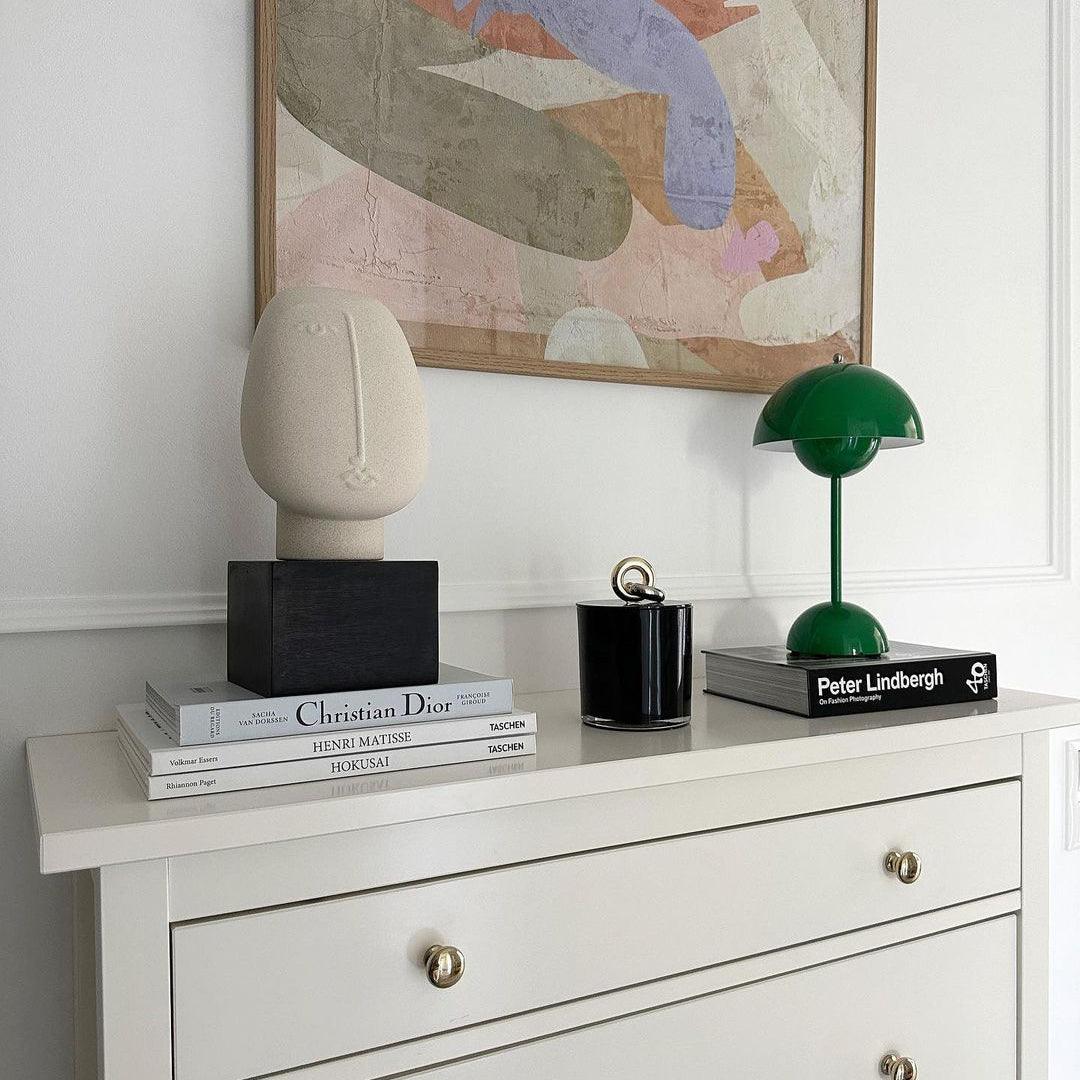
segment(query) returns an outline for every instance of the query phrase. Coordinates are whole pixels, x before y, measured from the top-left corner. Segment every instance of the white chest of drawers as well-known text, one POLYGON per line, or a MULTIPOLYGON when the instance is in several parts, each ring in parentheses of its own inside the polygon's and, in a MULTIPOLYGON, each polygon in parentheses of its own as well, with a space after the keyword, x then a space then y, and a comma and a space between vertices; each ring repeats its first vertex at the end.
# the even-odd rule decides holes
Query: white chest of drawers
POLYGON ((271 1074, 306 1080, 374 1080, 406 1073, 430 1080, 634 1080, 827 1076, 832 1080, 984 1077, 1047 1080, 1049 862, 1052 776, 1065 762, 1051 760, 1052 732, 1080 724, 1080 703, 1005 691, 998 703, 811 722, 697 694, 691 728, 643 736, 581 728, 573 691, 525 699, 540 715, 540 753, 535 758, 147 804, 107 733, 29 740, 28 752, 45 872, 81 870, 78 911, 80 1075, 122 1080, 238 1080, 271 1074), (463 957, 465 969, 453 986, 437 987, 439 960, 447 973, 463 957))

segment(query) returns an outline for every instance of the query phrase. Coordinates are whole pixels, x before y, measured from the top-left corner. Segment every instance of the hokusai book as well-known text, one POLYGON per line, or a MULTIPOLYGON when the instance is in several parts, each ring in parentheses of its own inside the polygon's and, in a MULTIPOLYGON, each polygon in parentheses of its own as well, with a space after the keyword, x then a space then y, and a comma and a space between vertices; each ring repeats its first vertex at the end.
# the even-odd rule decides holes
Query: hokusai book
POLYGON ((966 651, 894 642, 888 653, 879 658, 792 658, 782 646, 763 646, 706 651, 706 692, 809 717, 819 717, 986 700, 997 696, 996 656, 991 653, 966 651))
POLYGON ((150 775, 133 742, 122 727, 116 732, 121 750, 148 799, 152 800, 283 785, 322 780, 340 780, 374 774, 461 763, 497 760, 534 754, 536 749, 535 734, 464 741, 400 749, 396 748, 334 757, 314 758, 155 776, 150 775))
POLYGON ((532 734, 537 730, 536 714, 515 710, 510 713, 443 721, 436 724, 424 722, 333 732, 319 731, 309 734, 181 747, 163 726, 140 704, 118 706, 117 714, 119 728, 149 775, 162 775, 265 764, 275 762, 339 756, 380 750, 532 734))
POLYGON ((371 727, 509 713, 512 709, 512 681, 441 664, 438 683, 432 685, 266 698, 226 681, 190 682, 146 682, 146 708, 182 746, 371 727))

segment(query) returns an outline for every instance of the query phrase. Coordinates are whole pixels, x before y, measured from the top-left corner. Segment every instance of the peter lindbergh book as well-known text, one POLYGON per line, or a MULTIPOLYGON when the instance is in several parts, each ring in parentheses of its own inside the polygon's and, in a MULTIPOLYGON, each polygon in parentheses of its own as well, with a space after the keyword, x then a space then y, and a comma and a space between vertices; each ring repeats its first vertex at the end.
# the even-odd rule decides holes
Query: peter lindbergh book
POLYGON ((284 785, 311 781, 353 778, 366 775, 452 764, 520 757, 536 753, 536 736, 532 734, 456 742, 400 749, 383 749, 371 752, 333 757, 317 758, 155 776, 150 775, 133 742, 121 727, 117 734, 122 753, 148 799, 153 800, 284 785))
POLYGON ((515 709, 507 714, 442 721, 438 723, 422 722, 344 731, 319 731, 309 734, 181 747, 141 703, 117 707, 119 728, 149 775, 162 775, 247 766, 311 758, 331 757, 390 749, 535 734, 537 726, 536 714, 515 709))
POLYGON ((505 714, 512 710, 512 681, 442 664, 436 685, 265 698, 227 681, 146 681, 146 708, 182 746, 255 739, 395 724, 405 722, 438 721, 471 716, 505 714))
POLYGON ((893 642, 888 653, 879 658, 792 658, 781 645, 706 650, 706 692, 809 717, 820 717, 987 700, 997 696, 997 667, 995 654, 893 642))

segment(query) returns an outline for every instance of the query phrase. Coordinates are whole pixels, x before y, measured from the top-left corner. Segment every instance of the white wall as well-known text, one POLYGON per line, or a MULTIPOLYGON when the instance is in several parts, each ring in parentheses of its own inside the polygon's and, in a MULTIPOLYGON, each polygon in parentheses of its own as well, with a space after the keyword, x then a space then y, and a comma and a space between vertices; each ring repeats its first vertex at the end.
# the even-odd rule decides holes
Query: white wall
MULTIPOLYGON (((0 52, 0 188, 11 211, 0 226, 0 290, 5 330, 0 439, 0 681, 0 1061, 10 1074, 47 1079, 71 1074, 69 882, 37 877, 22 753, 26 736, 105 726, 116 701, 137 698, 147 671, 209 671, 223 664, 222 591, 226 559, 271 552, 271 509, 245 473, 236 436, 237 404, 251 322, 251 17, 247 0, 197 0, 181 5, 9 0, 0 52)), ((901 380, 922 407, 929 440, 923 448, 885 455, 847 487, 846 557, 853 592, 879 614, 894 637, 995 648, 1005 683, 1080 695, 1080 592, 1070 578, 1069 538, 1077 524, 1071 480, 1069 344, 1062 335, 1067 282, 1046 249, 1068 219, 1052 202, 1050 14, 1042 3, 885 1, 881 13, 875 363, 901 380)), ((697 643, 771 640, 824 584, 826 490, 792 461, 748 449, 759 397, 425 370, 433 444, 431 479, 421 496, 388 527, 391 555, 438 557, 442 565, 445 657, 514 675, 523 690, 573 684, 576 660, 571 600, 599 593, 617 556, 646 552, 672 593, 696 601, 697 643)))

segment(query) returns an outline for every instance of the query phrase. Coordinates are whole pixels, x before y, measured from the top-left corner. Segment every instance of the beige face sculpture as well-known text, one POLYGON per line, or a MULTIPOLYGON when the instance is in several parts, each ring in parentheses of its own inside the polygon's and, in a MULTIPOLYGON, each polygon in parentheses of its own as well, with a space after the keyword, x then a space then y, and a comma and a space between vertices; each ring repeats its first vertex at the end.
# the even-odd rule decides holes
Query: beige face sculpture
POLYGON ((419 491, 427 469, 428 433, 422 388, 411 352, 399 324, 380 302, 341 290, 307 287, 279 291, 263 311, 254 337, 244 383, 241 412, 241 440, 247 465, 259 486, 277 503, 277 554, 279 558, 316 559, 381 559, 383 555, 383 518, 405 506, 419 491))

